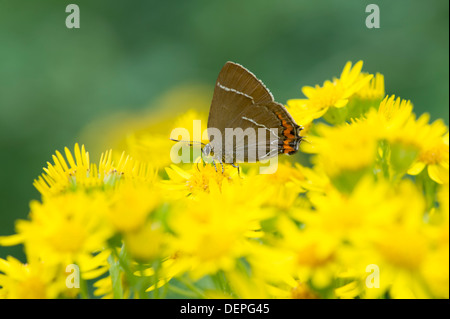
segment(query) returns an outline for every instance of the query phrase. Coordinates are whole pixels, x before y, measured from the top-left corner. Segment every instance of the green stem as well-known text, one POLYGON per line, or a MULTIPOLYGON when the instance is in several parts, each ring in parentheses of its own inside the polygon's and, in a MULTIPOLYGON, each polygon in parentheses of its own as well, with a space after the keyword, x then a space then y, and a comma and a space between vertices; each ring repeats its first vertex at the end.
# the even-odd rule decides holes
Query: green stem
POLYGON ((383 140, 384 141, 380 141, 380 146, 382 150, 382 156, 379 158, 382 172, 385 179, 386 178, 388 181, 390 178, 389 165, 390 149, 389 146, 387 142, 383 140))
POLYGON ((427 169, 425 167, 424 170, 419 174, 418 178, 419 178, 422 185, 425 197, 426 203, 426 210, 428 211, 432 208, 434 207, 436 198, 436 189, 437 185, 428 175, 427 169))
POLYGON ((161 299, 165 299, 168 292, 169 287, 169 283, 167 282, 161 287, 163 288, 161 296, 161 299))
POLYGON ((158 279, 158 265, 154 265, 154 273, 153 278, 154 278, 153 282, 154 284, 154 291, 153 298, 155 299, 159 299, 160 295, 159 297, 158 279))
POLYGON ((123 299, 123 290, 119 264, 115 259, 113 255, 118 253, 114 253, 108 257, 108 261, 110 265, 109 271, 112 282, 113 294, 114 299, 123 299))
POLYGON ((213 282, 216 289, 222 292, 223 292, 224 288, 222 285, 222 283, 220 279, 217 274, 215 274, 210 276, 213 282))
POLYGON ((195 298, 199 297, 198 294, 191 291, 185 290, 181 288, 168 284, 166 285, 168 290, 169 290, 177 294, 184 296, 188 298, 195 298))
POLYGON ((114 253, 117 258, 120 265, 124 271, 127 277, 127 278, 132 280, 133 273, 130 267, 129 263, 127 259, 127 254, 126 249, 124 245, 122 245, 120 253, 118 255, 116 250, 114 250, 114 253))
POLYGON ((202 298, 206 298, 205 293, 204 295, 203 291, 202 291, 189 281, 184 278, 180 277, 181 278, 177 278, 180 282, 184 284, 185 286, 198 295, 198 297, 202 298))
POLYGON ((87 299, 91 298, 89 296, 87 282, 82 278, 80 278, 80 295, 82 299, 87 299))
POLYGON ((214 275, 212 276, 214 283, 215 281, 216 286, 221 292, 226 293, 230 293, 230 288, 226 279, 225 273, 223 271, 219 271, 214 275))

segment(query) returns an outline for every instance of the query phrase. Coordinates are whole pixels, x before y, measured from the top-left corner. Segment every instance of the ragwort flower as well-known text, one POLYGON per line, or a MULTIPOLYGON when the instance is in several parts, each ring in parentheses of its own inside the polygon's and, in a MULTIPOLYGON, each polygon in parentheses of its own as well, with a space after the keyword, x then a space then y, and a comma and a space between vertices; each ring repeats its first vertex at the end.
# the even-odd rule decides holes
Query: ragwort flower
MULTIPOLYGON (((339 79, 334 78, 333 81, 325 81, 323 86, 316 85, 315 87, 306 86, 301 89, 307 99, 294 99, 287 102, 288 111, 300 122, 305 125, 309 123, 313 120, 323 116, 330 108, 339 109, 345 107, 348 103, 350 98, 370 81, 373 75, 363 75, 361 72, 363 62, 359 61, 352 67, 352 62, 347 62, 343 70, 339 79)), ((330 115, 329 120, 330 118, 334 124, 336 120, 341 123, 343 119, 333 119, 330 115)))

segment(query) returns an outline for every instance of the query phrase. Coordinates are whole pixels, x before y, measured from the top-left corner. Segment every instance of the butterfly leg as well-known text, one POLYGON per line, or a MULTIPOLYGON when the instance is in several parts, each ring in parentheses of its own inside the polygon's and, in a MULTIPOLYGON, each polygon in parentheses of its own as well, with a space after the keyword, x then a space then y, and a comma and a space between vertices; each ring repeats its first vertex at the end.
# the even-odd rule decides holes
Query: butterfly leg
POLYGON ((218 172, 217 167, 213 158, 212 162, 214 166, 216 172, 218 172))
MULTIPOLYGON (((224 166, 221 160, 218 159, 218 162, 221 164, 222 168, 222 175, 224 172, 224 166)), ((212 162, 214 166, 216 172, 218 172, 216 164, 213 158, 212 162)))
POLYGON ((196 165, 197 163, 196 167, 197 165, 197 169, 200 173, 199 166, 199 162, 202 161, 203 163, 203 156, 202 151, 200 155, 201 159, 200 161, 197 161, 196 165))
POLYGON ((224 166, 222 161, 220 159, 219 161, 222 167, 222 175, 224 172, 224 166))
POLYGON ((234 163, 230 164, 235 168, 237 168, 238 174, 239 178, 240 176, 240 168, 239 164, 234 163))

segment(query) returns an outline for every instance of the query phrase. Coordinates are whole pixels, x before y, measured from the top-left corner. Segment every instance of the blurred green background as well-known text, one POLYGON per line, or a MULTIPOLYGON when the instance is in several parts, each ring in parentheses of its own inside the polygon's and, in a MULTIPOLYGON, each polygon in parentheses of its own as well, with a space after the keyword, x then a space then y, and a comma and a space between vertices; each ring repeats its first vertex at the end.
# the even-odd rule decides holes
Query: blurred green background
MULTIPOLYGON (((300 86, 320 84, 325 80, 339 75, 346 61, 364 60, 364 71, 384 73, 387 93, 410 99, 414 104, 416 113, 430 112, 432 120, 443 117, 448 126, 449 82, 449 12, 447 0, 421 1, 363 1, 359 0, 305 1, 292 0, 270 1, 253 0, 130 1, 97 0, 93 1, 34 1, 0 0, 0 235, 13 234, 15 219, 27 217, 29 200, 40 198, 32 183, 56 149, 71 148, 86 125, 116 112, 142 110, 162 94, 174 87, 186 84, 206 84, 212 91, 218 72, 226 61, 231 60, 244 65, 264 81, 279 102, 302 97, 300 86), (67 29, 65 8, 71 2, 80 6, 81 29, 67 29), (371 3, 380 5, 381 29, 367 29, 365 7, 371 3)), ((0 258, 10 254, 23 259, 21 247, 0 247, 0 258)))

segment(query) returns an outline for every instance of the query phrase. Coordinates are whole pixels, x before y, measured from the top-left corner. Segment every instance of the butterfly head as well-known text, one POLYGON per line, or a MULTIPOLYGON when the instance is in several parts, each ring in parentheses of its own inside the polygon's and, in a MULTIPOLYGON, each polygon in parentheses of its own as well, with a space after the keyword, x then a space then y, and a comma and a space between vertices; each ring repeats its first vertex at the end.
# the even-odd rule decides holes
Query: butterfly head
POLYGON ((202 148, 202 152, 204 156, 212 156, 213 158, 214 154, 214 149, 211 145, 210 143, 203 146, 205 147, 202 148))

